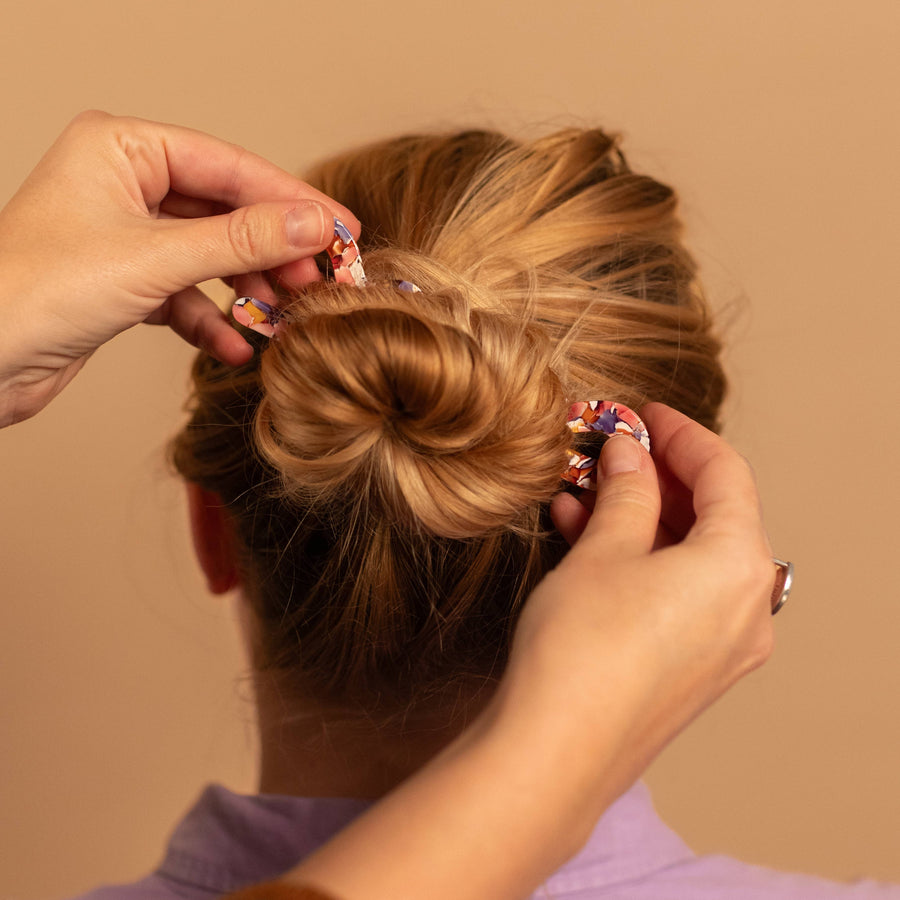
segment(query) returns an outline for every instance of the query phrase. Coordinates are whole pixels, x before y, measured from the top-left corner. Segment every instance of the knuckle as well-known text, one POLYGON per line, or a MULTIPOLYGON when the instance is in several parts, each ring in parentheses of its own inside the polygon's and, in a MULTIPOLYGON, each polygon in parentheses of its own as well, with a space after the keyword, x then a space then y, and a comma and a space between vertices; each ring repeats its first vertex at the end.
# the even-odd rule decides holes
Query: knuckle
POLYGON ((618 476, 614 481, 608 482, 609 486, 603 492, 603 498, 606 503, 615 503, 632 506, 641 509, 654 510, 658 504, 655 498, 647 491, 644 483, 640 476, 618 476))
POLYGON ((771 558, 762 547, 742 548, 736 555, 732 572, 732 576, 749 596, 757 597, 762 593, 769 591, 774 583, 774 568, 771 558))
POLYGON ((742 454, 735 451, 738 462, 741 464, 754 488, 757 487, 758 483, 756 472, 750 460, 742 454))
POLYGON ((78 132, 91 132, 100 127, 105 127, 114 117, 106 112, 96 109, 88 109, 77 114, 69 123, 67 130, 78 132))
POLYGON ((103 122, 113 117, 109 114, 99 109, 88 109, 82 111, 75 116, 71 122, 75 123, 92 124, 98 122, 103 122))
POLYGON ((771 658, 775 648, 775 632, 770 614, 761 624, 756 633, 753 641, 748 651, 746 662, 748 672, 758 669, 771 658))
POLYGON ((250 154, 245 147, 234 143, 229 144, 234 150, 234 154, 230 169, 226 186, 226 196, 232 198, 236 198, 239 190, 244 160, 250 154))
POLYGON ((229 214, 227 229, 227 240, 234 255, 240 264, 245 267, 243 271, 255 271, 260 248, 260 242, 256 227, 247 208, 241 208, 229 214))
POLYGON ((103 118, 108 118, 108 115, 97 110, 86 110, 79 113, 71 119, 62 133, 63 139, 70 143, 81 145, 91 141, 93 137, 99 129, 105 127, 103 118))
POLYGON ((743 599, 742 603, 745 637, 743 641, 743 673, 748 673, 760 667, 771 657, 775 647, 775 631, 769 607, 769 600, 774 583, 775 573, 771 558, 762 547, 754 547, 737 554, 731 571, 734 583, 743 599))

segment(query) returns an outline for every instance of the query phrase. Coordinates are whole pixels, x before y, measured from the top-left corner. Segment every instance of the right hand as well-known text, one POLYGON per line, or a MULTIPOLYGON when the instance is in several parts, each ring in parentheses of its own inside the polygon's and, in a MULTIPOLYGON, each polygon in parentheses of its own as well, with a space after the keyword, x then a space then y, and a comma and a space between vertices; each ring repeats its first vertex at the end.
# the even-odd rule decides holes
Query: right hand
POLYGON ((739 679, 762 664, 773 650, 773 632, 770 599, 776 573, 763 524, 754 478, 747 462, 718 436, 666 406, 654 403, 641 410, 653 440, 653 459, 629 436, 608 440, 601 456, 602 478, 593 514, 569 494, 559 494, 551 510, 558 528, 573 546, 561 564, 545 578, 528 600, 517 627, 508 677, 526 679, 534 693, 519 693, 521 699, 544 696, 546 704, 557 704, 564 689, 568 716, 586 730, 606 713, 601 698, 612 689, 631 697, 637 714, 623 790, 676 734, 739 679))
POLYGON ((517 625, 508 669, 483 713, 437 757, 284 877, 287 884, 312 884, 337 897, 515 898, 527 896, 583 844, 602 812, 638 778, 655 755, 685 725, 740 677, 766 660, 772 647, 770 597, 775 575, 751 472, 743 459, 715 435, 671 409, 655 403, 641 412, 651 430, 656 463, 631 437, 614 437, 604 447, 601 459, 604 474, 593 514, 570 495, 559 495, 552 510, 557 526, 574 545, 562 563, 531 592, 517 625), (667 545, 657 549, 659 528, 667 545))

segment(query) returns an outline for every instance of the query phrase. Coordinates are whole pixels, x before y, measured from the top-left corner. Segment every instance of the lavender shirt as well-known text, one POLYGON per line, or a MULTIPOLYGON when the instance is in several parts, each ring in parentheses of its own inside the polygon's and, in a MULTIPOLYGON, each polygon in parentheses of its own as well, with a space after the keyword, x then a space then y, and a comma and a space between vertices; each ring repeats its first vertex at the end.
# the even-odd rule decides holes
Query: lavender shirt
MULTIPOLYGON (((861 881, 851 885, 763 869, 720 856, 697 857, 656 815, 647 790, 640 782, 614 804, 601 819, 584 849, 537 890, 531 900, 614 900, 833 900, 900 900, 900 887, 861 881)), ((241 796, 215 785, 208 787, 174 832, 163 860, 156 872, 131 885, 101 887, 83 896, 83 900, 204 900, 281 874, 332 836, 368 806, 365 802, 346 799, 314 799, 275 795, 241 796)))

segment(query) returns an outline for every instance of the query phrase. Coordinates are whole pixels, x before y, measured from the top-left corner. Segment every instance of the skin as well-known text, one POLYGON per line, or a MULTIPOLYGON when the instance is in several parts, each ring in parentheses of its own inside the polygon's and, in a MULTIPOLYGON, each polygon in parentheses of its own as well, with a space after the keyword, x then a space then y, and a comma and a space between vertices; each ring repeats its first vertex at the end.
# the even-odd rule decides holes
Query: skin
MULTIPOLYGON (((509 667, 494 694, 470 699, 462 716, 438 713, 430 737, 411 741, 342 730, 333 713, 301 697, 317 726, 328 722, 339 762, 315 769, 308 784, 295 781, 304 753, 298 731, 279 758, 271 749, 271 686, 259 680, 264 785, 278 789, 382 797, 369 811, 285 877, 285 884, 310 884, 347 899, 523 898, 580 848, 597 819, 683 727, 771 652, 773 637, 769 603, 774 574, 753 478, 746 462, 717 437, 669 408, 654 403, 641 411, 655 441, 653 459, 630 437, 613 438, 603 447, 601 487, 592 512, 565 494, 554 501, 554 521, 574 547, 530 596, 516 630, 509 667)), ((252 153, 192 130, 87 112, 72 122, 0 215, 0 428, 36 414, 67 384, 99 345, 140 322, 162 324, 226 362, 240 363, 251 351, 195 284, 216 276, 238 281, 240 290, 274 302, 262 271, 301 285, 317 277, 309 257, 329 244, 336 214, 358 235, 359 224, 350 212, 252 153), (289 222, 296 211, 312 213, 295 229, 289 222)), ((227 548, 228 523, 217 500, 191 488, 191 508, 198 554, 212 590, 220 593, 241 585, 227 548)))
MULTIPOLYGON (((641 410, 654 439, 654 460, 630 437, 613 438, 603 447, 601 485, 592 513, 567 494, 560 494, 552 508, 557 525, 574 547, 530 596, 518 625, 509 667, 495 693, 441 714, 418 733, 390 734, 345 723, 339 711, 323 709, 310 697, 290 697, 290 727, 284 728, 285 697, 269 675, 257 673, 263 790, 302 795, 382 798, 378 804, 284 878, 290 883, 315 885, 335 896, 349 898, 524 898, 582 847, 602 813, 632 784, 669 741, 740 678, 763 663, 772 652, 773 634, 770 601, 774 572, 752 473, 745 460, 714 434, 660 403, 641 410)), ((195 536, 211 589, 241 584, 228 547, 230 528, 217 499, 192 487, 195 536), (198 517, 219 518, 205 536, 197 535, 198 517)), ((251 643, 256 624, 245 606, 251 643)))
POLYGON ((233 365, 249 359, 250 348, 195 285, 210 278, 241 276, 239 288, 273 304, 276 300, 266 281, 254 273, 275 269, 275 276, 301 285, 319 276, 310 257, 331 241, 335 214, 357 235, 360 225, 352 213, 284 171, 240 147, 188 129, 88 111, 74 119, 0 214, 0 270, 4 291, 2 306, 4 327, 0 332, 0 427, 34 415, 70 381, 96 348, 122 331, 143 321, 169 326, 184 339, 233 365))

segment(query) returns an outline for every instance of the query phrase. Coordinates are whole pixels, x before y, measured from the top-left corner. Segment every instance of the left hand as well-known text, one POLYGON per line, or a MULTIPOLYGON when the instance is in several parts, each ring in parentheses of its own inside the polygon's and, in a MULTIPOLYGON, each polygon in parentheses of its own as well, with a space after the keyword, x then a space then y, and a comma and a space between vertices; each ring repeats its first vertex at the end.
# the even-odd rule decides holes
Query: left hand
POLYGON ((88 111, 72 121, 0 215, 0 427, 34 415, 68 383, 98 346, 138 322, 166 324, 188 341, 224 361, 237 365, 249 358, 251 350, 212 301, 195 286, 201 281, 282 267, 278 274, 297 285, 318 277, 311 258, 331 240, 335 214, 358 236, 360 225, 352 213, 284 171, 240 147, 189 129, 88 111))

